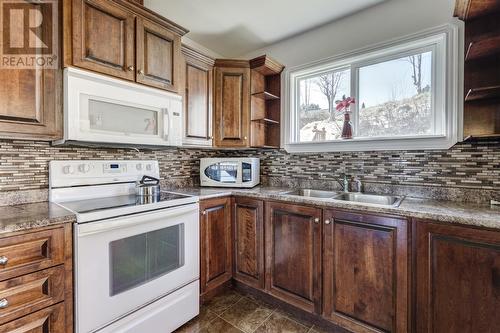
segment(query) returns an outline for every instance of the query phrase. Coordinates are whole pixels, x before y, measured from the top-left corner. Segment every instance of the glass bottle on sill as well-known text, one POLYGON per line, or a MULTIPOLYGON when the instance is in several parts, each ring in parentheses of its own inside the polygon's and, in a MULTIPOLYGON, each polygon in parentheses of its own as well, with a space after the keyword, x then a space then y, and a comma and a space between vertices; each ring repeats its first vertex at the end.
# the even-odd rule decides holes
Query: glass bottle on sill
POLYGON ((353 131, 352 124, 350 118, 350 112, 351 111, 347 110, 346 111, 344 114, 344 122, 341 137, 343 139, 352 139, 353 135, 353 131))

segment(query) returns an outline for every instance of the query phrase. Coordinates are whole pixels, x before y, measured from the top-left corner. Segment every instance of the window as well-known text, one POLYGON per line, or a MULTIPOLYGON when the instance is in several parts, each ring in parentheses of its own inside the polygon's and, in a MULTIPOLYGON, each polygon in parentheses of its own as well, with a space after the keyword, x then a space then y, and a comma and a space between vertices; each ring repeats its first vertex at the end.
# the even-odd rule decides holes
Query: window
POLYGON ((317 63, 290 69, 287 74, 287 98, 285 126, 285 148, 292 152, 360 150, 419 149, 448 148, 458 141, 459 126, 458 89, 457 76, 458 68, 455 27, 445 26, 397 41, 354 52, 349 55, 333 58, 317 63), (352 96, 357 100, 350 110, 350 118, 353 129, 353 139, 341 139, 345 111, 336 111, 336 102, 344 96, 352 96))

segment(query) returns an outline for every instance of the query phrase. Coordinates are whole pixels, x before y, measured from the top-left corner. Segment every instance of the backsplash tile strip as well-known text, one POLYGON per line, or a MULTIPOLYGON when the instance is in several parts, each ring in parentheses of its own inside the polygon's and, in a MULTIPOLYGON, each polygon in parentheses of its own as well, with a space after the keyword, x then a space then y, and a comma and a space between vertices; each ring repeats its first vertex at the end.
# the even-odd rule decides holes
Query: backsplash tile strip
MULTIPOLYGON (((380 188, 384 185, 401 186, 414 189, 423 195, 425 187, 428 193, 441 193, 446 190, 455 191, 469 189, 482 190, 494 196, 500 191, 500 141, 477 143, 460 143, 448 150, 326 153, 289 154, 283 150, 247 150, 243 151, 203 149, 186 149, 142 150, 138 152, 132 149, 104 148, 91 148, 76 146, 53 146, 46 141, 0 140, 0 192, 31 190, 46 190, 48 186, 48 161, 53 160, 76 159, 158 159, 160 166, 161 176, 165 185, 197 185, 199 181, 199 159, 205 157, 228 156, 249 156, 261 158, 261 172, 263 180, 275 184, 281 181, 281 185, 302 184, 314 184, 318 186, 337 186, 335 179, 343 174, 356 175, 370 188, 380 188)), ((43 198, 43 195, 37 194, 36 198, 43 198)))

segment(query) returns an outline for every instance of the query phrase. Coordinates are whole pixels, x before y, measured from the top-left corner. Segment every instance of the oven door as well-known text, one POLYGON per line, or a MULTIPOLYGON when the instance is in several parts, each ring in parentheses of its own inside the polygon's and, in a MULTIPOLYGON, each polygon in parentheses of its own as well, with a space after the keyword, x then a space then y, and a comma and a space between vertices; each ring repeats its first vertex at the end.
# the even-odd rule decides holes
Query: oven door
POLYGON ((199 225, 198 221, 199 207, 198 203, 182 206, 78 225, 75 230, 76 240, 76 280, 76 319, 78 332, 90 332, 105 326, 153 301, 158 299, 198 279, 199 275, 199 225))

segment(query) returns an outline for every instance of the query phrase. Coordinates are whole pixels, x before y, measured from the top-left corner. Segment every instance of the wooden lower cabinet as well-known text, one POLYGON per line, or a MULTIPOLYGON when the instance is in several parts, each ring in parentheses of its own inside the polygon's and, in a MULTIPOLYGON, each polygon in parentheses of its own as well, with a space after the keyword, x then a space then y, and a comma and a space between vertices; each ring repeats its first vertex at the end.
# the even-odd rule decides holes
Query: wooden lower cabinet
POLYGON ((321 229, 321 209, 275 202, 268 202, 265 207, 266 211, 265 226, 266 252, 266 291, 273 296, 311 313, 321 313, 321 229))
POLYGON ((416 257, 416 279, 417 291, 416 332, 478 333, 485 333, 500 332, 500 233, 496 231, 491 231, 419 221, 415 221, 417 250, 416 257))
POLYGON ((409 272, 408 247, 408 233, 406 220, 390 217, 354 213, 350 212, 325 210, 324 215, 323 288, 323 315, 336 324, 356 332, 408 332, 408 276, 409 272))
POLYGON ((231 216, 231 197, 206 200, 200 202, 200 256, 201 260, 200 275, 200 286, 202 296, 216 289, 232 279, 232 239, 231 216))
POLYGON ((239 197, 234 198, 233 211, 234 251, 234 279, 247 285, 257 288, 264 289, 265 285, 264 246, 264 230, 263 201, 239 197))
POLYGON ((0 333, 20 333, 24 332, 65 333, 73 332, 73 279, 72 262, 73 258, 72 247, 72 223, 67 223, 56 226, 40 228, 6 234, 0 237, 0 255, 5 263, 0 265, 0 299, 2 303, 0 310, 0 333))
POLYGON ((59 304, 49 307, 10 322, 4 325, 0 326, 0 333, 64 333, 69 333, 73 331, 67 328, 65 324, 66 310, 63 302, 59 304))

